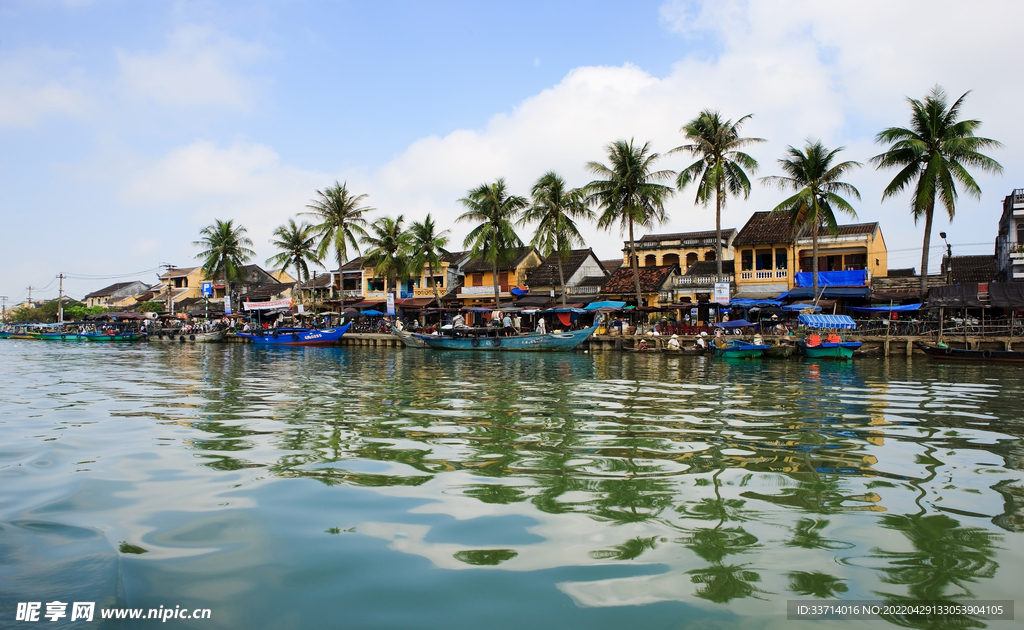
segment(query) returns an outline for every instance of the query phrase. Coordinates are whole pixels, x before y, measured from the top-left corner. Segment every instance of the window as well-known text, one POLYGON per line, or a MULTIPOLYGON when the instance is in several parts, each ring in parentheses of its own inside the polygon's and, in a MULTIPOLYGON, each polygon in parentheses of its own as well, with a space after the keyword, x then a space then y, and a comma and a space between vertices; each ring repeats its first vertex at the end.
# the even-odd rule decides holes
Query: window
POLYGON ((757 250, 755 260, 757 270, 772 270, 772 250, 768 249, 766 250, 757 250))
POLYGON ((483 286, 483 273, 473 273, 471 279, 471 286, 483 286))
POLYGON ((500 290, 504 291, 508 289, 509 285, 509 272, 500 272, 498 277, 499 279, 499 284, 500 290))
POLYGON ((377 292, 384 291, 384 279, 380 278, 372 278, 366 280, 367 286, 367 290, 370 291, 377 292))
POLYGON ((652 267, 657 266, 657 257, 652 254, 645 256, 643 266, 648 267, 652 267))
POLYGON ((753 269, 753 250, 742 250, 741 255, 741 271, 749 271, 753 269))
POLYGON ((775 269, 788 269, 788 251, 784 248, 777 248, 775 251, 775 269))
POLYGON ((704 260, 707 261, 716 261, 716 252, 715 250, 711 250, 707 252, 706 252, 704 256, 704 260))
POLYGON ((857 254, 847 254, 844 258, 844 270, 850 271, 866 269, 867 259, 867 253, 859 253, 857 254))
POLYGON ((1019 246, 1024 245, 1024 223, 1018 223, 1016 228, 1017 244, 1019 246))

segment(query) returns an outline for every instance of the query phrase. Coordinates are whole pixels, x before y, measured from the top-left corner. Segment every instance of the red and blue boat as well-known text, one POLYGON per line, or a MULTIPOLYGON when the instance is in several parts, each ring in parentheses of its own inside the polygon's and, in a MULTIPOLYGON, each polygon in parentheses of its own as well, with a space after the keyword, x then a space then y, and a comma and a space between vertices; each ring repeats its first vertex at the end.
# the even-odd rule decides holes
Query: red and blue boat
POLYGON ((235 333, 239 337, 249 339, 254 345, 271 346, 326 346, 335 344, 348 330, 351 326, 351 322, 337 328, 325 329, 293 328, 282 328, 259 332, 255 334, 251 333, 235 333))

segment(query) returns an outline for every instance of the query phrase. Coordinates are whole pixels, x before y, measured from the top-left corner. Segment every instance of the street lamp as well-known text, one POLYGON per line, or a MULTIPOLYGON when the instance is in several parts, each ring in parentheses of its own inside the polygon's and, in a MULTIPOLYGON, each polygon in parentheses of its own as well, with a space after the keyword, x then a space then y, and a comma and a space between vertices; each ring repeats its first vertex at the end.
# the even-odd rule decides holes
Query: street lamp
POLYGON ((942 238, 946 246, 947 252, 946 275, 946 281, 947 285, 951 285, 951 267, 952 261, 951 246, 946 239, 948 237, 944 231, 940 233, 940 238, 942 238))

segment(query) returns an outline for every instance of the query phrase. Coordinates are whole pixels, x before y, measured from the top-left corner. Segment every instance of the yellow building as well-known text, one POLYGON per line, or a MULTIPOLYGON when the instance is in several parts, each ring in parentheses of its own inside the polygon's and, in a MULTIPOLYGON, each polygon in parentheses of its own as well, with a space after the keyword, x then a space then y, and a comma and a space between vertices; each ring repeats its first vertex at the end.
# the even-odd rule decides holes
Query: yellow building
MULTIPOLYGON (((457 296, 464 306, 484 306, 493 305, 495 280, 492 265, 481 257, 470 260, 463 266, 464 284, 458 289, 457 296)), ((525 285, 530 272, 541 264, 542 260, 537 251, 531 247, 523 247, 518 250, 511 264, 499 266, 497 284, 499 288, 499 297, 511 297, 510 288, 525 285)))
MULTIPOLYGON (((810 273, 812 267, 813 253, 812 239, 805 229, 794 234, 787 215, 764 212, 755 212, 733 240, 737 270, 735 274, 737 297, 754 299, 774 297, 798 287, 810 286, 808 278, 796 276, 798 272, 810 273)), ((838 235, 819 234, 819 285, 841 286, 861 291, 833 291, 836 297, 854 297, 867 294, 871 278, 887 276, 887 249, 878 223, 840 225, 838 235), (860 274, 827 275, 834 272, 864 272, 860 274)))
MULTIPOLYGON (((635 242, 639 267, 678 266, 681 273, 685 273, 697 261, 717 261, 716 231, 665 234, 651 234, 645 235, 635 242)), ((731 260, 733 256, 732 244, 737 234, 736 228, 722 229, 722 260, 731 260)), ((623 266, 629 266, 629 244, 626 240, 623 250, 623 266)))
POLYGON ((205 277, 201 267, 179 268, 172 267, 159 277, 160 286, 153 290, 156 294, 153 299, 167 303, 169 299, 176 303, 189 298, 198 298, 202 296, 201 290, 205 277))

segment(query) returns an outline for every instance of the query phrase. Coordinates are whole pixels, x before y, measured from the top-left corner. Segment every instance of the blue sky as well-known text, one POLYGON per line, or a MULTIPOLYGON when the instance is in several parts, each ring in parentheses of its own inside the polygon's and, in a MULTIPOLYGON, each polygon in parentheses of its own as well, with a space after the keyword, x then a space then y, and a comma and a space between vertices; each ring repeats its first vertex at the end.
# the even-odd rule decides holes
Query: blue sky
MULTIPOLYGON (((983 199, 962 198, 953 226, 939 220, 934 232, 948 228, 956 253, 990 253, 1002 197, 1023 184, 1017 109, 1022 95, 1013 77, 1014 26, 1024 15, 1019 3, 987 1, 965 16, 959 3, 945 2, 757 2, 364 3, 348 2, 130 2, 118 0, 10 0, 0 5, 0 219, 0 295, 23 300, 31 283, 35 296, 54 297, 58 272, 73 275, 64 286, 76 298, 139 270, 148 282, 158 264, 192 265, 198 230, 215 218, 234 219, 249 228, 261 265, 273 252, 267 241, 273 228, 300 212, 318 190, 338 180, 369 196, 378 213, 418 220, 430 211, 458 245, 469 227, 454 223, 460 198, 471 186, 503 176, 522 195, 542 172, 555 168, 575 186, 589 181, 584 163, 603 159, 603 146, 620 137, 634 137, 664 152, 682 143, 679 127, 706 106, 721 109, 728 117, 755 114, 744 131, 770 140, 753 151, 768 176, 785 147, 811 136, 848 148, 844 157, 864 162, 879 151, 872 138, 881 127, 907 123, 906 95, 920 97, 937 82, 955 96, 971 88, 964 114, 984 120, 982 134, 1004 141, 1006 148, 992 153, 1007 169, 1002 176, 979 175, 983 199)), ((906 199, 879 202, 887 174, 865 168, 848 178, 864 195, 856 205, 861 221, 880 221, 891 252, 890 267, 919 266, 921 232, 909 218, 906 199)), ((664 231, 713 228, 713 213, 693 205, 693 190, 675 196, 664 231)), ((757 187, 749 200, 732 200, 722 223, 739 228, 754 210, 771 209, 781 194, 757 187)), ((587 230, 588 240, 603 258, 619 256, 620 234, 587 230)), ((684 159, 669 155, 661 166, 678 170, 684 159)))

